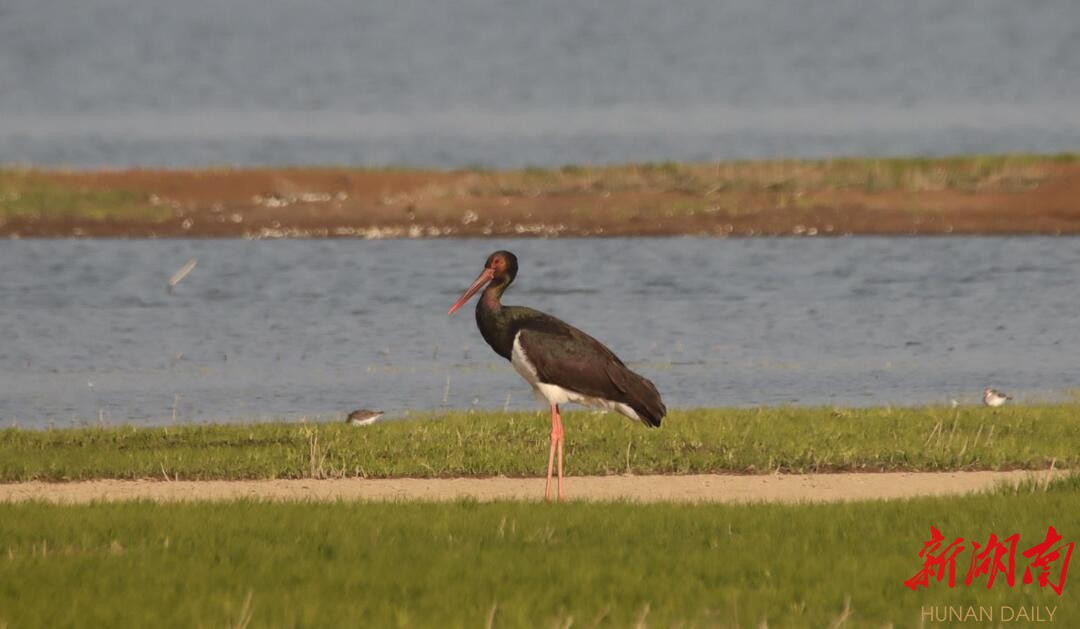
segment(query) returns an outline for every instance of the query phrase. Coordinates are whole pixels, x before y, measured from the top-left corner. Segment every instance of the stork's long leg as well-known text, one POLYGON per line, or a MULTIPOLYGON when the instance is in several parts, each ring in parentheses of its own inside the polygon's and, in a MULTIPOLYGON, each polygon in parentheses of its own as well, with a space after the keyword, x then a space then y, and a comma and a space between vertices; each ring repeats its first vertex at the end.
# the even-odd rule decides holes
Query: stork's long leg
POLYGON ((555 405, 551 405, 552 415, 552 430, 550 437, 549 459, 547 469, 547 478, 545 488, 545 499, 550 502, 551 500, 551 485, 556 445, 555 438, 556 432, 555 409, 555 405))
POLYGON ((550 441, 549 458, 545 494, 546 500, 550 501, 552 496, 551 491, 551 484, 555 460, 556 450, 558 453, 558 491, 557 495, 560 500, 564 497, 562 486, 563 470, 563 429, 557 404, 551 404, 552 422, 552 431, 550 435, 550 441))
POLYGON ((558 501, 564 500, 563 481, 563 463, 564 435, 563 426, 561 420, 561 415, 556 404, 555 409, 555 416, 557 424, 557 432, 558 476, 558 501))

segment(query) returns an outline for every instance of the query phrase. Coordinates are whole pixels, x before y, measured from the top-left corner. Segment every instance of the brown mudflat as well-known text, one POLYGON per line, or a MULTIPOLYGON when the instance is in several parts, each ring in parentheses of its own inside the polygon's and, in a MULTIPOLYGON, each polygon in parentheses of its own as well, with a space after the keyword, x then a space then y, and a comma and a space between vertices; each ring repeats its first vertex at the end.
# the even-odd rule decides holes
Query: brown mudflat
POLYGON ((514 171, 422 171, 337 168, 179 171, 141 170, 91 172, 0 171, 0 237, 344 237, 348 238, 622 236, 702 235, 713 236, 794 235, 1080 234, 1080 159, 1073 156, 1039 157, 1009 156, 917 160, 860 160, 641 165, 514 171))
MULTIPOLYGON (((960 494, 993 488, 1000 483, 1018 483, 1028 478, 1043 482, 1066 472, 983 471, 931 473, 858 473, 790 475, 681 475, 574 477, 565 479, 568 497, 575 500, 628 500, 648 502, 715 502, 732 503, 769 502, 795 503, 887 499, 960 494)), ((29 482, 0 485, 0 503, 36 500, 66 503, 85 503, 96 501, 150 500, 161 502, 249 499, 279 501, 357 501, 540 500, 543 495, 545 479, 493 478, 424 479, 405 478, 395 479, 267 480, 229 481, 98 480, 62 483, 29 482)))

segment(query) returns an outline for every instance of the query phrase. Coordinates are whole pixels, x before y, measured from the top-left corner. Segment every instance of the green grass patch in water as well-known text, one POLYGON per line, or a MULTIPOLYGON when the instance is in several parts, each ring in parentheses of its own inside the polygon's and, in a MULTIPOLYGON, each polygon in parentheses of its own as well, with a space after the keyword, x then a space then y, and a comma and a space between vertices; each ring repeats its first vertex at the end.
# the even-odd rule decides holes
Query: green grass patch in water
POLYGON ((148 194, 134 191, 106 189, 101 190, 73 187, 31 171, 0 170, 0 219, 61 220, 102 221, 106 220, 152 222, 160 222, 171 218, 172 214, 168 208, 152 205, 148 194))

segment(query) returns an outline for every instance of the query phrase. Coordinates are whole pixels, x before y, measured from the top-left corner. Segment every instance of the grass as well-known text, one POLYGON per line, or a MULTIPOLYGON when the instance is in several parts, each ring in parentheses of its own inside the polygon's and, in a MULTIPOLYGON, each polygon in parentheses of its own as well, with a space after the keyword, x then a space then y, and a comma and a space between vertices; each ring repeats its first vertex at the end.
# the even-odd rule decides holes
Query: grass
MULTIPOLYGON (((935 470, 1075 468, 1080 461, 1080 405, 1013 406, 1000 409, 939 407, 850 409, 781 407, 777 408, 673 410, 660 430, 648 430, 613 415, 576 412, 565 414, 567 471, 569 475, 732 472, 736 473, 935 470)), ((126 478, 239 479, 367 476, 371 477, 540 476, 545 470, 550 420, 538 413, 452 412, 358 428, 342 424, 298 424, 192 425, 150 428, 114 427, 38 430, 0 429, 0 481, 126 478)))
POLYGON ((33 503, 0 505, 0 626, 311 627, 326 626, 439 627, 838 627, 920 626, 924 606, 992 606, 997 622, 1000 605, 1055 608, 1056 627, 1080 623, 1080 599, 1071 580, 1065 582, 1063 596, 1022 582, 1028 561, 1021 551, 1042 541, 1052 524, 1068 543, 1080 539, 1080 481, 1074 476, 1043 491, 1030 487, 959 498, 815 505, 701 505, 602 503, 315 504, 242 502, 173 504, 119 503, 67 506, 33 503), (984 543, 992 532, 1002 538, 1018 532, 1015 586, 1010 589, 1001 576, 989 591, 984 576, 968 587, 963 584, 972 547, 957 559, 958 587, 932 581, 929 588, 912 591, 903 584, 921 569, 920 552, 933 524, 946 535, 984 543))
POLYGON ((59 220, 88 221, 97 222, 107 220, 158 222, 168 219, 172 215, 169 209, 151 204, 148 194, 134 191, 77 187, 33 171, 17 170, 0 170, 0 219, 59 220))

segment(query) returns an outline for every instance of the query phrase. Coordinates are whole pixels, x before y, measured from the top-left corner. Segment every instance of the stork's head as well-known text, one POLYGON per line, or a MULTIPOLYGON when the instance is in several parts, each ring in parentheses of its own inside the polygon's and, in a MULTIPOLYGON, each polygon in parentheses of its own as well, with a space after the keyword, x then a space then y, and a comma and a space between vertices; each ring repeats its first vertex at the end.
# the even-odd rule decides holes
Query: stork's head
POLYGON ((451 315, 463 306, 475 294, 489 284, 500 288, 499 295, 515 279, 518 268, 517 256, 509 251, 501 250, 490 254, 485 263, 484 269, 472 284, 450 309, 447 315, 451 315))

